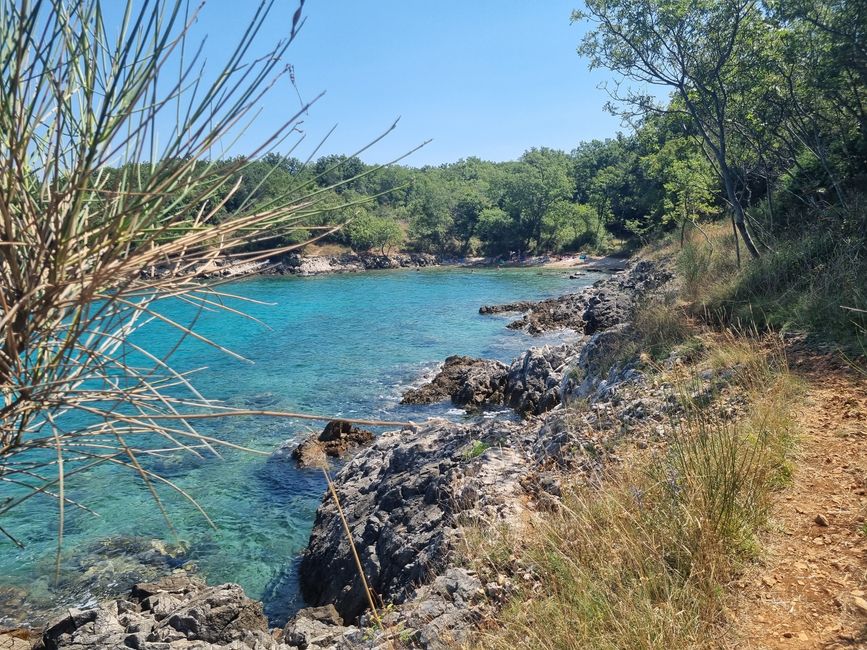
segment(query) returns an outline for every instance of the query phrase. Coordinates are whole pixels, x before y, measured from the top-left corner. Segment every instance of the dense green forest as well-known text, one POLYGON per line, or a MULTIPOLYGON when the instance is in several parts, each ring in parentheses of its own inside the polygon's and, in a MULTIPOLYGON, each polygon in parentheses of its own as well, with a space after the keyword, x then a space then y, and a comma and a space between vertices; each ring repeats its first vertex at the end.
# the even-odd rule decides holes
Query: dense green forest
POLYGON ((240 186, 220 207, 220 215, 265 208, 291 194, 312 198, 321 211, 309 226, 346 222, 346 227, 325 239, 358 250, 416 250, 451 256, 529 254, 610 248, 613 240, 632 243, 676 227, 729 215, 751 255, 774 252, 776 239, 806 230, 824 237, 862 237, 865 227, 862 190, 867 182, 867 54, 864 41, 867 13, 863 3, 850 0, 755 2, 750 1, 637 3, 630 0, 592 0, 573 19, 590 21, 592 28, 578 50, 593 66, 611 69, 623 82, 610 89, 612 110, 623 116, 630 132, 607 140, 581 143, 570 152, 542 148, 529 150, 517 161, 495 163, 473 158, 435 167, 371 166, 354 157, 330 155, 306 164, 296 158, 270 153, 251 161, 243 158, 213 162, 216 171, 235 165, 240 186))
MULTIPOLYGON (((647 224, 666 222, 664 189, 638 137, 622 137, 583 144, 571 153, 544 148, 527 151, 517 162, 491 162, 473 158, 435 167, 379 166, 366 164, 357 157, 329 155, 307 164, 297 159, 271 153, 257 160, 233 159, 214 162, 215 173, 223 174, 227 166, 239 167, 235 180, 241 184, 233 194, 212 199, 216 203, 225 200, 216 217, 252 210, 261 210, 288 196, 308 197, 316 206, 317 215, 306 222, 311 227, 343 223, 345 227, 323 239, 361 251, 415 250, 446 256, 529 254, 584 249, 600 249, 608 246, 612 234, 621 237, 643 232, 647 224)), ((312 232, 295 231, 293 241, 304 241, 312 232)), ((118 175, 128 169, 111 171, 118 175)))
MULTIPOLYGON (((667 232, 703 233, 702 223, 729 219, 733 234, 729 246, 740 268, 743 256, 755 259, 728 298, 732 303, 754 303, 749 294, 781 294, 789 304, 782 312, 803 310, 803 302, 824 294, 827 303, 807 307, 818 320, 828 308, 842 321, 863 319, 867 248, 867 44, 867 5, 853 0, 725 0, 636 2, 632 0, 590 0, 572 18, 590 26, 577 51, 592 68, 605 68, 614 74, 608 109, 622 117, 626 132, 614 138, 581 143, 569 152, 538 147, 509 162, 488 162, 474 157, 438 166, 368 165, 357 157, 330 155, 308 162, 276 153, 207 163, 219 179, 234 170, 237 192, 226 183, 209 199, 218 219, 268 208, 295 197, 312 205, 304 229, 257 243, 264 247, 320 236, 320 242, 344 245, 356 251, 420 251, 446 256, 483 255, 501 257, 577 251, 600 252, 634 247, 667 232), (343 223, 342 229, 330 233, 325 226, 343 223), (856 308, 839 317, 841 305, 856 308)), ((143 167, 111 170, 117 181, 146 173, 143 167)))

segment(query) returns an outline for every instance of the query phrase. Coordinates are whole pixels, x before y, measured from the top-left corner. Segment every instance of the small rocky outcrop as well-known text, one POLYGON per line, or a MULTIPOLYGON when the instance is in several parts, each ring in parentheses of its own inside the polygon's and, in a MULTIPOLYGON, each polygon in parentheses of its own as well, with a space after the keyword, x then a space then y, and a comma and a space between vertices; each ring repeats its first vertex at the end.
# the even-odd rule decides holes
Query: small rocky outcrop
POLYGON ((290 647, 276 641, 269 632, 261 604, 247 598, 240 586, 229 584, 210 587, 190 577, 175 576, 152 583, 141 583, 134 586, 127 598, 107 602, 88 610, 69 609, 67 614, 47 627, 37 648, 79 650, 95 648, 111 649, 163 650, 167 648, 182 650, 208 648, 279 650, 290 647))
POLYGON ((281 260, 269 267, 267 272, 281 274, 310 275, 404 268, 417 268, 435 266, 440 263, 439 259, 433 255, 422 253, 379 255, 369 253, 355 254, 347 254, 335 256, 305 256, 295 253, 286 256, 281 260))
POLYGON ((407 391, 400 402, 404 404, 430 404, 449 399, 459 406, 477 408, 487 405, 502 404, 503 394, 508 369, 506 365, 498 361, 456 355, 447 358, 442 367, 432 381, 418 388, 407 391))
POLYGON ((413 646, 431 650, 452 650, 470 640, 470 636, 488 606, 482 584, 478 577, 470 571, 461 567, 451 567, 430 583, 419 588, 412 599, 393 612, 386 614, 383 621, 384 625, 402 629, 405 637, 413 646))
POLYGON ((576 354, 574 346, 570 345, 554 346, 532 347, 516 358, 508 370, 505 392, 505 403, 523 415, 543 413, 559 405, 561 400, 560 386, 564 371, 568 363, 576 354))
POLYGON ((27 629, 12 629, 0 631, 0 650, 31 650, 33 644, 33 640, 31 631, 27 629))
MULTIPOLYGON (((389 602, 402 603, 412 595, 416 587, 430 581, 444 570, 459 538, 459 516, 463 522, 475 518, 493 521, 514 515, 521 489, 520 479, 528 470, 525 456, 518 450, 531 441, 523 427, 512 423, 493 421, 464 424, 435 420, 417 430, 387 432, 353 458, 333 479, 370 587, 389 602)), ((306 601, 313 606, 333 604, 344 620, 353 621, 367 608, 367 602, 336 506, 327 496, 319 508, 311 536, 300 566, 300 585, 306 601)))
MULTIPOLYGON (((574 294, 568 294, 558 298, 550 299, 528 304, 522 311, 526 312, 521 318, 508 324, 507 327, 511 329, 522 329, 533 335, 539 335, 549 331, 560 329, 572 329, 579 332, 583 331, 583 313, 588 295, 584 292, 574 294)), ((605 281, 600 280, 595 284, 600 284, 605 281)))
POLYGON ((479 308, 479 313, 482 315, 488 315, 515 312, 522 312, 527 311, 539 303, 532 301, 517 301, 517 302, 494 305, 485 305, 479 308))
POLYGON ((598 281, 580 292, 535 302, 524 301, 505 305, 484 306, 480 308, 481 315, 514 311, 525 312, 523 316, 507 326, 513 329, 524 329, 534 335, 559 329, 567 328, 587 334, 592 334, 631 319, 635 310, 651 293, 671 280, 674 275, 664 263, 648 260, 642 260, 628 265, 625 271, 609 278, 598 281))
POLYGON ((567 402, 574 399, 586 399, 592 394, 603 395, 607 385, 615 385, 627 380, 632 376, 628 373, 631 367, 623 366, 623 350, 635 336, 629 323, 622 323, 592 335, 581 348, 579 353, 571 362, 569 366, 563 373, 559 389, 560 401, 567 402))
POLYGON ((475 409, 487 406, 505 404, 524 416, 541 414, 557 406, 561 397, 560 384, 567 365, 576 355, 575 345, 567 345, 530 348, 514 360, 510 366, 497 361, 459 356, 448 357, 441 370, 432 381, 418 388, 407 391, 401 401, 405 404, 430 404, 450 398, 456 405, 475 409))
MULTIPOLYGON (((305 276, 336 273, 358 272, 362 271, 407 268, 418 268, 436 266, 442 263, 453 263, 454 259, 441 261, 437 256, 424 253, 392 254, 386 255, 370 253, 350 253, 333 256, 305 256, 298 253, 292 253, 274 258, 256 261, 241 261, 228 257, 218 257, 198 267, 196 271, 202 278, 234 278, 252 275, 283 275, 288 274, 305 276)), ((169 276, 178 270, 171 264, 149 266, 142 271, 142 278, 156 278, 169 276)))
POLYGON ((138 536, 117 536, 90 542, 62 564, 59 579, 47 593, 30 591, 9 585, 0 585, 0 629, 17 627, 42 628, 49 621, 60 615, 69 607, 82 602, 97 602, 124 594, 136 583, 155 580, 175 572, 194 574, 197 570, 195 563, 188 555, 188 545, 183 542, 174 543, 138 536))
MULTIPOLYGON (((324 457, 341 458, 346 454, 373 440, 374 436, 373 432, 359 428, 344 420, 331 420, 319 435, 310 437, 292 450, 292 456, 301 465, 305 467, 313 467, 320 466, 324 457)), ((277 455, 284 456, 287 447, 283 446, 278 450, 277 455)))
POLYGON ((306 650, 315 650, 321 648, 327 648, 331 650, 338 650, 361 647, 363 643, 367 648, 375 644, 366 644, 360 629, 354 626, 345 626, 343 620, 332 604, 319 607, 310 607, 300 610, 286 625, 283 630, 283 641, 291 647, 306 650))

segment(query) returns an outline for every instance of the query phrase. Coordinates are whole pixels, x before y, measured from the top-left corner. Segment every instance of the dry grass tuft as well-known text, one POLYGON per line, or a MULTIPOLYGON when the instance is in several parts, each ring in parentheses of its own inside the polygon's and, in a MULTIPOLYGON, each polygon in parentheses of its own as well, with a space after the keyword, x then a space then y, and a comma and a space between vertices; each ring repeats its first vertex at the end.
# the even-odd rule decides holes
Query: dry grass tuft
MULTIPOLYGON (((725 588, 756 550, 756 535, 765 523, 774 490, 785 479, 794 426, 791 411, 798 388, 788 373, 780 355, 732 337, 728 358, 738 358, 737 388, 745 392, 750 407, 739 421, 722 420, 697 403, 688 408, 665 450, 632 459, 595 489, 576 482, 568 491, 560 510, 538 516, 520 535, 495 531, 469 536, 480 572, 488 576, 507 575, 514 586, 510 597, 488 629, 480 633, 474 646, 483 649, 704 648, 723 645, 721 635, 725 614, 725 588)), ((678 382, 682 395, 692 395, 691 376, 682 376, 678 382)))
POLYGON ((717 324, 738 327, 748 324, 752 327, 777 331, 793 330, 806 332, 838 346, 850 354, 860 354, 865 346, 867 326, 867 286, 864 281, 867 271, 867 212, 860 203, 852 210, 850 233, 814 228, 771 242, 771 249, 755 260, 746 260, 739 269, 733 251, 731 231, 723 224, 712 224, 706 227, 707 238, 693 234, 681 251, 671 244, 666 250, 676 257, 678 270, 683 283, 683 298, 690 302, 694 312, 717 324))

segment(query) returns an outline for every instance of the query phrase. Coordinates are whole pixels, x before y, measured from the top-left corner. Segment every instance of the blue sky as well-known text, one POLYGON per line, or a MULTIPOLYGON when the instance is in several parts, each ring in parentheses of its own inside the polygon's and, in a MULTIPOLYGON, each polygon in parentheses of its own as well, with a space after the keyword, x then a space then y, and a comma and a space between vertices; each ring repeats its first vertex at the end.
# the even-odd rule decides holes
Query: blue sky
MULTIPOLYGON (((587 63, 575 52, 585 26, 569 24, 571 11, 581 0, 546 0, 529 3, 516 0, 427 0, 308 0, 305 6, 306 23, 288 53, 303 98, 312 100, 321 90, 326 92, 304 121, 308 153, 335 123, 338 127, 319 153, 352 153, 378 135, 400 115, 398 129, 361 157, 369 162, 387 162, 430 138, 432 142, 403 162, 413 165, 440 164, 471 156, 494 160, 512 160, 534 145, 570 150, 581 140, 613 136, 620 127, 619 120, 604 112, 605 92, 596 88, 605 77, 603 72, 589 72, 587 63)), ((206 56, 215 65, 237 36, 253 4, 235 0, 209 0, 193 33, 194 38, 207 34, 206 56)), ((280 87, 271 95, 255 125, 246 134, 234 151, 250 149, 299 104, 290 87, 280 87)), ((279 13, 270 19, 260 38, 263 45, 287 35, 296 3, 292 0, 279 0, 279 13)))

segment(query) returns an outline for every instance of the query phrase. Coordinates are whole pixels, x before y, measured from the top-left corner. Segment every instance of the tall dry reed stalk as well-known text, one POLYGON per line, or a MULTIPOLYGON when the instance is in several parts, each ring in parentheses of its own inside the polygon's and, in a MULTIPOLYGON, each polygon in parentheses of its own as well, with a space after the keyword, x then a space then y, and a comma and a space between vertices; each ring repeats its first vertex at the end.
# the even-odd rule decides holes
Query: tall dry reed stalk
POLYGON ((250 161, 282 144, 301 142, 300 122, 311 104, 302 102, 250 155, 219 166, 210 160, 210 152, 232 144, 257 117, 262 100, 273 90, 291 90, 295 75, 283 58, 303 22, 300 2, 283 38, 263 55, 253 57, 263 25, 274 18, 274 0, 251 3, 252 19, 238 30, 239 40, 212 77, 190 35, 202 5, 191 10, 189 0, 144 0, 110 3, 97 0, 0 0, 0 141, 0 478, 7 498, 0 499, 0 518, 34 495, 53 495, 59 505, 58 542, 62 543, 65 506, 84 507, 65 496, 69 478, 100 465, 116 465, 133 471, 143 481, 164 513, 157 486, 168 486, 195 503, 193 497, 140 462, 146 455, 174 451, 200 455, 226 443, 198 432, 194 419, 252 414, 221 406, 197 392, 188 373, 173 370, 170 353, 160 357, 134 342, 130 335, 156 321, 234 356, 240 356, 196 332, 194 324, 173 321, 161 308, 167 300, 187 302, 200 312, 214 310, 243 315, 243 306, 217 282, 205 282, 202 276, 219 258, 251 263, 298 246, 277 244, 299 231, 312 232, 314 239, 334 231, 338 226, 311 227, 308 222, 323 210, 318 201, 328 188, 296 188, 269 202, 228 214, 221 208, 240 188, 239 178, 250 161), (120 24, 110 26, 105 14, 121 7, 120 24))

